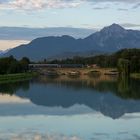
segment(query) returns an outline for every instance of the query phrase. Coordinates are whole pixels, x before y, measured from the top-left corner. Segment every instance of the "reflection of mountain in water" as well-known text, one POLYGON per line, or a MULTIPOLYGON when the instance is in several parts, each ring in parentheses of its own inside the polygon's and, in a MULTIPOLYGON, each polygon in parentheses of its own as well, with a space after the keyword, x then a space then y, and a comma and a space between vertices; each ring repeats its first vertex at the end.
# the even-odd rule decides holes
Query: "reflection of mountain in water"
MULTIPOLYGON (((140 112, 140 100, 133 100, 139 98, 140 99, 140 92, 139 86, 140 82, 138 81, 134 81, 134 80, 130 82, 119 81, 120 82, 114 81, 103 81, 96 83, 98 84, 93 84, 93 81, 75 80, 70 81, 64 80, 58 81, 60 80, 48 80, 46 81, 37 81, 30 83, 30 87, 27 92, 28 83, 24 83, 23 86, 25 90, 26 88, 26 92, 17 88, 16 89, 16 95, 22 98, 27 98, 31 100, 34 104, 39 105, 45 106, 49 107, 60 106, 64 108, 68 108, 76 104, 83 104, 93 109, 94 110, 98 111, 105 115, 115 119, 120 117, 126 113, 129 113, 140 112), (124 90, 126 86, 127 90, 124 90), (134 99, 132 98, 134 93, 134 99), (118 96, 124 97, 122 98, 118 97, 118 96), (128 98, 130 99, 122 99, 124 98, 128 98), (129 85, 130 83, 129 88, 128 87, 128 83, 129 85), (124 94, 122 92, 123 90, 124 94), (114 95, 115 94, 119 96, 114 95)), ((2 88, 8 89, 4 85, 0 88, 4 87, 2 88)))

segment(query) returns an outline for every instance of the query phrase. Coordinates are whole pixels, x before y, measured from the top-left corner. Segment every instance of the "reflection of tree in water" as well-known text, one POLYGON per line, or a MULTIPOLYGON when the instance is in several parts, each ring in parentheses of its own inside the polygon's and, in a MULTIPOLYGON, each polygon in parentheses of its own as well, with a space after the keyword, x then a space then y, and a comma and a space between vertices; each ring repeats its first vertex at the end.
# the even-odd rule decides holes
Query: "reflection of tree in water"
POLYGON ((95 89, 95 88, 99 91, 106 91, 104 90, 108 91, 109 90, 108 86, 109 82, 111 84, 111 88, 113 89, 115 85, 116 81, 116 78, 110 77, 105 76, 105 77, 100 76, 96 77, 90 77, 86 76, 83 78, 60 78, 54 79, 50 78, 40 77, 37 79, 38 82, 44 84, 44 85, 49 84, 54 84, 56 85, 65 87, 69 88, 78 89, 76 90, 81 89, 79 90, 83 89, 87 89, 85 88, 91 89, 95 89))
POLYGON ((55 84, 59 86, 68 87, 66 88, 80 89, 86 89, 84 88, 92 89, 96 90, 102 93, 104 93, 109 92, 114 94, 122 98, 127 99, 140 99, 140 89, 139 84, 140 86, 140 80, 132 79, 131 79, 128 77, 119 77, 118 79, 110 77, 110 79, 108 78, 101 78, 97 77, 99 78, 80 79, 81 78, 77 79, 50 79, 44 78, 38 79, 40 83, 45 84, 49 83, 50 84, 55 84))
POLYGON ((8 94, 12 95, 16 93, 18 90, 22 90, 25 91, 29 90, 30 86, 30 81, 21 81, 23 82, 18 82, 7 84, 1 84, 0 87, 0 93, 3 94, 8 94))
POLYGON ((104 81, 103 78, 98 78, 82 79, 78 78, 74 79, 73 78, 67 79, 65 78, 61 79, 59 78, 57 79, 40 78, 35 80, 31 81, 22 82, 13 84, 5 84, 1 86, 0 87, 0 92, 12 94, 15 93, 18 97, 22 98, 26 98, 28 99, 33 103, 37 105, 45 106, 50 107, 55 107, 60 106, 64 108, 68 108, 76 104, 80 104, 79 105, 83 104, 89 107, 94 110, 98 111, 105 115, 115 119, 116 118, 118 118, 126 113, 140 112, 140 101, 133 100, 133 102, 130 100, 126 100, 119 98, 113 95, 116 95, 120 97, 128 99, 128 98, 133 99, 140 99, 140 89, 139 87, 140 81, 136 80, 132 80, 122 79, 117 80, 107 79, 107 77, 104 81), (24 90, 29 90, 25 93, 24 90), (114 93, 112 94, 109 93, 114 93))
MULTIPOLYGON (((127 77, 119 77, 118 80, 110 78, 98 78, 100 77, 94 78, 82 79, 78 78, 74 79, 61 79, 59 78, 55 79, 47 78, 43 78, 41 77, 32 82, 43 84, 54 84, 57 86, 62 86, 68 88, 72 88, 76 90, 89 89, 97 90, 98 91, 102 93, 106 93, 109 92, 114 94, 122 98, 127 99, 140 99, 140 89, 139 84, 140 86, 140 80, 131 79, 127 77)), ((19 82, 8 84, 1 84, 0 87, 0 93, 5 94, 3 93, 9 94, 11 95, 15 93, 19 90, 28 91, 30 87, 30 81, 25 81, 23 82, 19 82)))
POLYGON ((128 77, 120 77, 118 80, 118 90, 117 95, 123 98, 128 99, 140 99, 140 89, 139 84, 140 86, 140 81, 135 79, 131 79, 128 77))
POLYGON ((127 76, 123 76, 125 77, 119 77, 118 80, 118 91, 119 93, 123 93, 125 95, 126 94, 130 94, 131 89, 130 88, 130 78, 127 76))
POLYGON ((123 98, 128 98, 132 96, 130 96, 132 91, 131 92, 130 82, 130 78, 127 76, 123 76, 125 77, 119 77, 118 80, 118 90, 117 95, 121 96, 123 98))
POLYGON ((119 76, 118 81, 113 81, 115 82, 109 81, 102 81, 96 85, 95 86, 94 88, 99 91, 102 92, 110 92, 117 95, 118 96, 125 99, 140 99, 140 80, 131 79, 128 77, 120 77, 119 76))
MULTIPOLYGON (((118 84, 119 84, 117 80, 115 80, 104 78, 106 79, 100 78, 100 80, 95 78, 85 79, 76 78, 76 79, 71 78, 67 79, 63 78, 64 79, 57 78, 59 79, 52 79, 44 78, 42 79, 38 79, 32 86, 29 94, 19 93, 16 94, 22 98, 27 98, 31 100, 31 102, 37 105, 45 106, 50 107, 55 107, 60 106, 64 108, 68 108, 76 104, 83 104, 91 108, 92 109, 100 112, 106 116, 108 116, 114 119, 118 118, 127 113, 139 112, 140 110, 140 101, 137 101, 133 100, 133 102, 130 100, 126 100, 119 98, 113 95, 115 95, 119 96, 123 95, 122 90, 120 94, 118 91, 118 84), (115 94, 110 94, 113 93, 115 94)), ((133 96, 128 95, 124 98, 129 98, 134 99, 133 96)))

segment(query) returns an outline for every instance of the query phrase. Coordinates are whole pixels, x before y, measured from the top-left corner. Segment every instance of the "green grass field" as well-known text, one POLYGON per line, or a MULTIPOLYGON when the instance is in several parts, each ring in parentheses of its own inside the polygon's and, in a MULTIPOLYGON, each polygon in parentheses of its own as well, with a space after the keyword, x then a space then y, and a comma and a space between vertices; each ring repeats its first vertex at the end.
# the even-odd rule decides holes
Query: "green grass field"
POLYGON ((33 73, 17 73, 19 74, 14 74, 0 75, 0 84, 5 83, 11 83, 15 82, 28 80, 35 76, 37 74, 33 73))

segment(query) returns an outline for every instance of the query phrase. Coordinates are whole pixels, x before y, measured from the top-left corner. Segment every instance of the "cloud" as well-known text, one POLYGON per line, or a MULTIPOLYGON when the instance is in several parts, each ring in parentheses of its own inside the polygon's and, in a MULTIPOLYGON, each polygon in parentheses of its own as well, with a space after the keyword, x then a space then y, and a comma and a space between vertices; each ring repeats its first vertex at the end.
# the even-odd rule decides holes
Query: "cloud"
POLYGON ((61 134, 48 134, 50 133, 42 134, 37 132, 29 131, 24 131, 21 133, 17 133, 13 132, 5 134, 6 133, 0 133, 0 137, 4 139, 17 140, 23 140, 27 139, 38 140, 82 140, 77 136, 68 136, 61 134))
POLYGON ((70 1, 62 0, 19 0, 7 1, 1 0, 0 3, 1 7, 15 9, 28 10, 37 9, 52 8, 66 8, 77 7, 81 2, 81 0, 77 1, 79 0, 75 1, 77 0, 68 0, 70 1))
POLYGON ((104 2, 117 2, 130 3, 136 3, 140 1, 138 0, 93 0, 95 1, 91 0, 86 0, 84 1, 95 2, 99 2, 97 3, 101 2, 99 3, 104 2))
POLYGON ((95 7, 92 9, 97 10, 102 10, 110 8, 108 7, 95 7))
POLYGON ((9 0, 0 0, 0 4, 4 3, 9 2, 9 0))
POLYGON ((140 24, 127 23, 122 23, 124 24, 119 24, 122 26, 127 28, 140 27, 140 24))
POLYGON ((136 9, 140 7, 140 3, 138 3, 132 7, 132 9, 136 9))
MULTIPOLYGON (((85 28, 81 28, 65 27, 53 27, 33 28, 26 26, 28 27, 0 27, 0 41, 5 40, 3 43, 3 45, 1 45, 0 48, 2 48, 2 46, 7 46, 8 48, 8 44, 10 45, 10 43, 7 44, 6 41, 7 40, 16 40, 17 43, 17 40, 28 40, 30 41, 36 38, 46 36, 58 36, 67 35, 71 36, 75 38, 84 38, 96 31, 96 28, 92 29, 87 29, 87 26, 89 25, 84 25, 85 28)), ((13 42, 12 44, 14 45, 13 42)), ((1 44, 2 42, 0 42, 1 44)))
POLYGON ((128 11, 128 9, 123 8, 119 8, 116 10, 121 11, 128 11))
POLYGON ((38 10, 48 8, 71 8, 76 7, 84 3, 88 3, 87 2, 95 4, 102 3, 110 2, 111 3, 117 2, 122 3, 127 3, 131 4, 135 5, 134 8, 136 8, 140 6, 139 0, 0 0, 0 8, 2 9, 6 8, 5 9, 9 8, 7 9, 12 9, 29 10, 36 9, 38 10))

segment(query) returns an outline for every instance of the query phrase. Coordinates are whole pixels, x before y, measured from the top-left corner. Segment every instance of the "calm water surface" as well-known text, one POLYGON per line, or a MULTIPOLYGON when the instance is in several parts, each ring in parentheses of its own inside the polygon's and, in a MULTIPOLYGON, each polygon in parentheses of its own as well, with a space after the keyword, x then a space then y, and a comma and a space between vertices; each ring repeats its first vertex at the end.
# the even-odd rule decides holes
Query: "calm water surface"
POLYGON ((6 84, 0 85, 0 140, 140 140, 140 80, 124 79, 119 79, 112 77, 90 77, 92 78, 84 77, 75 79, 73 78, 68 78, 64 76, 64 77, 52 79, 53 78, 46 78, 40 77, 29 81, 10 84, 6 84))

